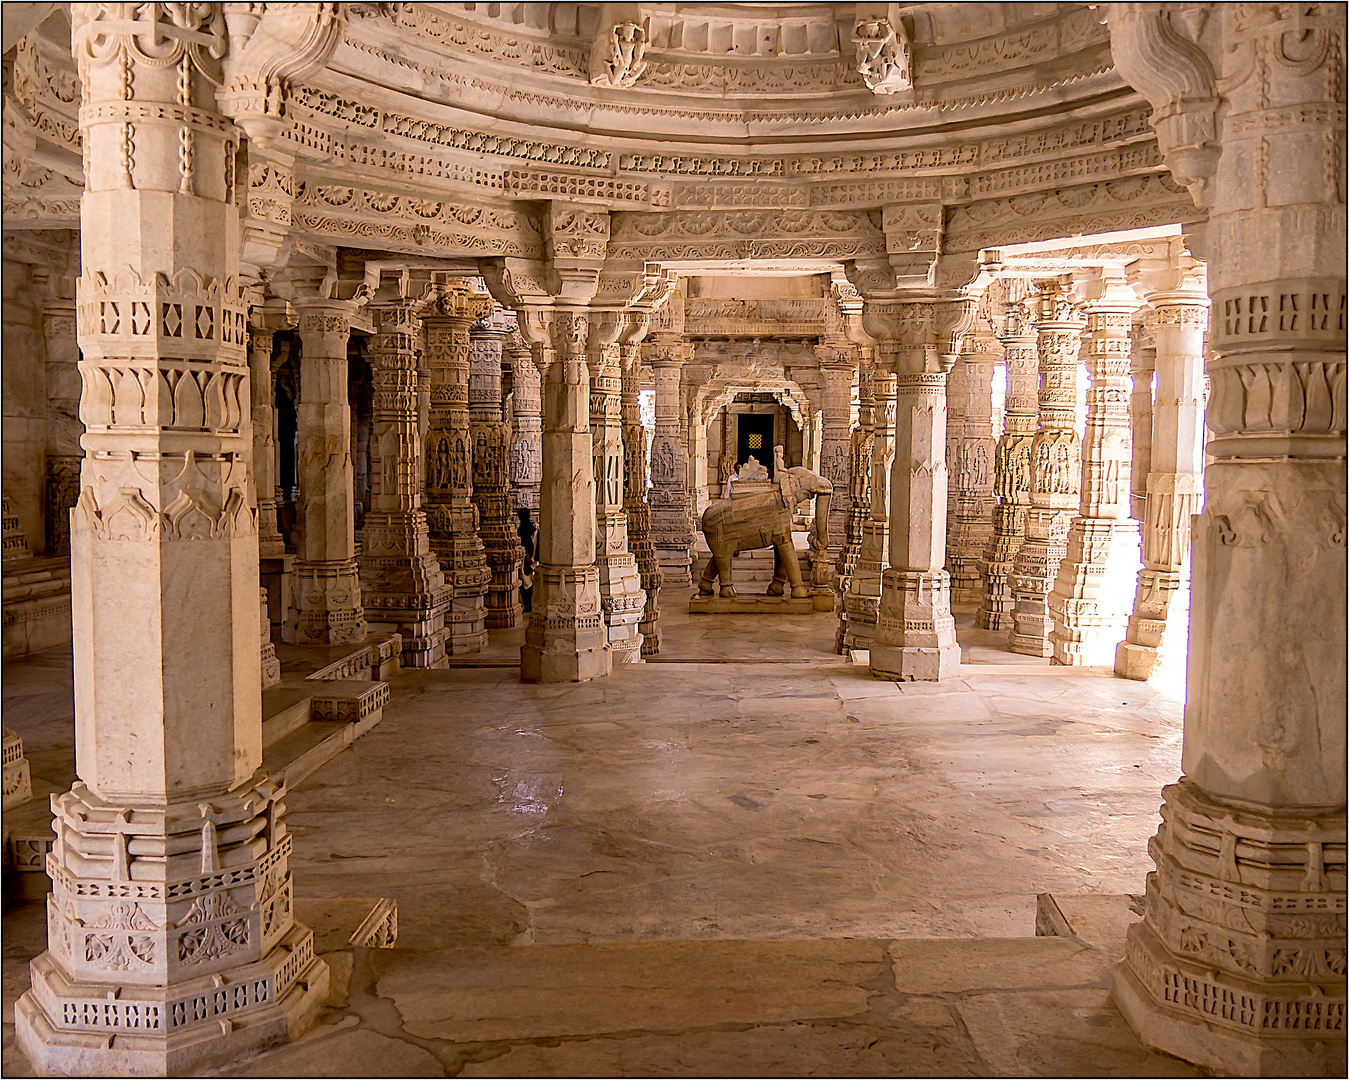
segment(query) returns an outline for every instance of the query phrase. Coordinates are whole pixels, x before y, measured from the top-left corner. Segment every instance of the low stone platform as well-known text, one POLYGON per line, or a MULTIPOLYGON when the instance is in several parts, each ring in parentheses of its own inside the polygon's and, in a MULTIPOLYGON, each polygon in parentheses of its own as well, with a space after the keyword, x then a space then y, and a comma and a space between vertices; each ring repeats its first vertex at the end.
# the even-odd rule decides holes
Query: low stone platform
POLYGON ((815 597, 798 598, 760 595, 741 596, 726 598, 715 596, 695 595, 689 602, 689 614, 784 615, 809 615, 821 610, 833 610, 816 608, 815 597))
POLYGON ((70 561, 68 556, 40 556, 16 560, 5 564, 3 578, 3 657, 8 658, 26 655, 71 642, 72 634, 70 561))

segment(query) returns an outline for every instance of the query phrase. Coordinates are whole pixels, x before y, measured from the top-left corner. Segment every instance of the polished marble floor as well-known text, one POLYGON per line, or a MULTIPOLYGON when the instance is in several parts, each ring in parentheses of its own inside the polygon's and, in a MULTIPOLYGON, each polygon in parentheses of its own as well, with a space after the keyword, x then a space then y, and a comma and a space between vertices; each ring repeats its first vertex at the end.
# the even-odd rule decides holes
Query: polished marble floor
MULTIPOLYGON (((833 653, 834 617, 687 616, 665 597, 663 656, 588 685, 522 686, 510 665, 522 632, 501 633, 471 666, 394 675, 385 721, 288 795, 296 893, 303 898, 393 896, 400 907, 397 949, 333 952, 334 1006, 312 1036, 233 1070, 259 1075, 899 1074, 916 1075, 1184 1074, 1188 1066, 1141 1050, 1106 999, 1109 969, 1123 943, 1034 937, 1036 895, 1141 893, 1163 785, 1179 775, 1181 704, 1154 686, 1115 679, 1103 670, 1068 670, 1002 651, 1002 636, 972 630, 972 608, 957 612, 965 664, 959 677, 943 685, 882 682, 833 653)), ((70 661, 51 654, 4 666, 6 723, 26 736, 36 773, 55 774, 71 709, 57 708, 70 661)), ((6 1073, 18 1076, 26 1064, 9 1047, 13 1004, 43 928, 31 905, 5 912, 6 1073)))

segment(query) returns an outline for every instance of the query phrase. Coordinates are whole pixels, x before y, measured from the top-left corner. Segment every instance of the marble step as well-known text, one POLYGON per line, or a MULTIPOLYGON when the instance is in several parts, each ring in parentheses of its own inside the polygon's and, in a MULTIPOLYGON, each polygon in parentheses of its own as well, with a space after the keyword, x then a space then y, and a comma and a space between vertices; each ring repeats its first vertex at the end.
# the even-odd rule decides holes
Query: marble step
POLYGON ((308 703, 309 718, 289 733, 264 749, 263 765, 273 776, 283 776, 288 787, 294 787, 380 722, 389 694, 388 683, 366 680, 340 680, 323 683, 323 693, 316 692, 308 703))
MULTIPOLYGON (((1097 1075, 1106 1061, 1112 1075, 1202 1076, 1185 1062, 1142 1049, 1109 999, 1110 972, 1123 943, 1107 951, 1071 937, 1023 937, 990 939, 818 940, 666 940, 565 944, 373 949, 358 956, 347 1000, 330 1000, 335 1012, 300 1044, 282 1047, 228 1070, 234 1075, 432 1075, 548 1076, 589 1075, 1097 1075)), ((417 921, 405 901, 404 922, 417 921)))
POLYGON ((310 720, 313 686, 307 682, 298 682, 284 678, 281 683, 263 690, 263 748, 271 746, 292 733, 310 720))

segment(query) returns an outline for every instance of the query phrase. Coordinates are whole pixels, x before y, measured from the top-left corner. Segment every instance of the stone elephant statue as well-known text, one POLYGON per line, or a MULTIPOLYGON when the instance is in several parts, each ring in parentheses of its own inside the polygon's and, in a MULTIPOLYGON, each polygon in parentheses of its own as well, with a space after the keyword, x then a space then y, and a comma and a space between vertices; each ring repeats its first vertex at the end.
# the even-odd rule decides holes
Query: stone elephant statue
POLYGON ((779 447, 772 490, 740 495, 719 501, 708 507, 701 520, 701 529, 711 553, 699 583, 699 592, 704 595, 712 595, 714 580, 720 578, 720 597, 734 598, 732 563, 735 554, 772 545, 775 549, 775 572, 767 595, 780 596, 789 582, 792 597, 805 597, 810 592, 803 581, 791 534, 792 516, 797 505, 813 495, 816 499, 814 528, 809 543, 817 558, 822 558, 828 543, 828 508, 833 486, 828 480, 802 467, 786 468, 782 463, 779 447))

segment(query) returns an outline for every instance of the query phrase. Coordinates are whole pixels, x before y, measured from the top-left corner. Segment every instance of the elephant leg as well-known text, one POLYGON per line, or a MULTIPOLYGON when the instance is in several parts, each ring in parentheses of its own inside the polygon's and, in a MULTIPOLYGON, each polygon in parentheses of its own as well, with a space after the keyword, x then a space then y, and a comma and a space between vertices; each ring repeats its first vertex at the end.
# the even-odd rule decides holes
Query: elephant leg
POLYGON ((767 596, 783 596, 787 578, 780 544, 774 544, 774 575, 767 590, 767 596))
POLYGON ((710 554, 699 581, 699 595, 711 596, 713 592, 713 584, 718 572, 719 563, 715 554, 710 554))
POLYGON ((789 537, 787 542, 779 547, 779 555, 786 578, 791 586, 791 597, 796 598, 802 598, 808 596, 808 590, 803 582, 799 564, 794 547, 789 537))
POLYGON ((717 572, 721 582, 720 597, 725 598, 735 598, 737 595, 733 586, 733 552, 714 555, 717 568, 717 572))

